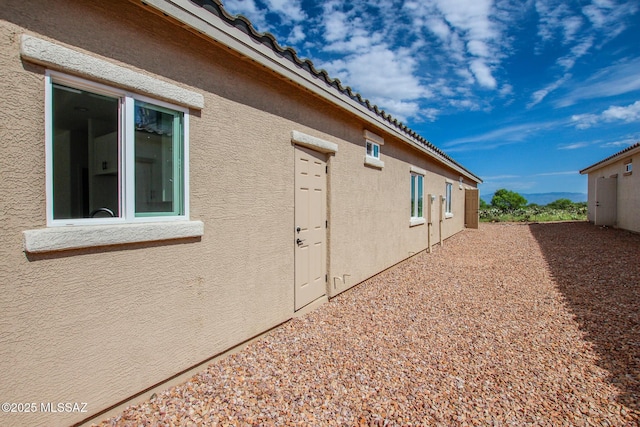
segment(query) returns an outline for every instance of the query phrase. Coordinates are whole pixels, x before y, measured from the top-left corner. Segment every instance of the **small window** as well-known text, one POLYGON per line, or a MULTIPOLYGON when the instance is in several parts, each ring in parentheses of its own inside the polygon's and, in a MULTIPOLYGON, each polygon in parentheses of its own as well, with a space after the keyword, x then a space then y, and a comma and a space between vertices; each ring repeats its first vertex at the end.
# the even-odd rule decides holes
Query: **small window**
POLYGON ((186 109, 78 79, 55 75, 49 79, 51 103, 46 107, 49 118, 48 140, 50 156, 48 171, 48 215, 50 222, 63 224, 89 221, 107 223, 114 221, 127 222, 140 218, 159 217, 185 217, 185 170, 186 109))
POLYGON ((453 216, 452 209, 452 183, 448 182, 446 182, 445 195, 445 212, 449 217, 453 216))
POLYGON ((367 140, 366 143, 366 155, 370 157, 372 157, 376 159, 380 159, 380 145, 377 143, 367 140))
POLYGON ((630 175, 632 172, 632 163, 630 160, 629 162, 625 164, 625 174, 630 175))
POLYGON ((423 207, 423 194, 424 178, 421 174, 411 173, 411 219, 424 218, 423 207))

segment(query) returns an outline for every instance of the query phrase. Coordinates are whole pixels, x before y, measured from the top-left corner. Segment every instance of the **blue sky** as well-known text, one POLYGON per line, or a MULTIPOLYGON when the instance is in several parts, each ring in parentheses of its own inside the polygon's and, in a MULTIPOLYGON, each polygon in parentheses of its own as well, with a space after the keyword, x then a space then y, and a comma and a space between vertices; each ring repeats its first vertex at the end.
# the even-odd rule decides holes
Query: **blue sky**
POLYGON ((293 47, 301 58, 310 58, 318 70, 322 69, 419 133, 484 180, 480 193, 487 194, 501 188, 525 193, 566 192, 586 192, 586 179, 578 171, 640 140, 640 1, 600 0, 563 1, 553 0, 354 0, 350 1, 264 0, 223 0, 224 7, 231 14, 241 14, 249 18, 258 31, 273 33, 280 45, 293 47))

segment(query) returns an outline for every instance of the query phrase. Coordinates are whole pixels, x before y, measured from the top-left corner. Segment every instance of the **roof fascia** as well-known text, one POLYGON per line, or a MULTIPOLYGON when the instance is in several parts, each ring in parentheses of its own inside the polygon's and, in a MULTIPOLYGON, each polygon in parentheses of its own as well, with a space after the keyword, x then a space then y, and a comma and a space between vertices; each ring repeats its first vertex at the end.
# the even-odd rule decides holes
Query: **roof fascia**
POLYGON ((609 158, 594 164, 580 171, 581 175, 588 174, 602 168, 636 154, 640 153, 640 146, 638 146, 628 151, 624 150, 617 154, 615 154, 609 158))
MULTIPOLYGON (((377 116, 371 111, 326 83, 314 77, 309 73, 300 71, 294 63, 276 54, 273 49, 257 42, 248 35, 238 29, 229 26, 212 13, 202 14, 204 9, 188 0, 145 0, 143 4, 149 6, 166 15, 182 23, 184 28, 196 32, 220 43, 264 66, 334 104, 354 114, 368 123, 391 134, 424 153, 438 162, 445 165, 471 180, 477 183, 482 183, 481 179, 452 162, 420 143, 414 140, 387 121, 377 116)), ((138 5, 142 5, 139 1, 130 0, 138 5)))

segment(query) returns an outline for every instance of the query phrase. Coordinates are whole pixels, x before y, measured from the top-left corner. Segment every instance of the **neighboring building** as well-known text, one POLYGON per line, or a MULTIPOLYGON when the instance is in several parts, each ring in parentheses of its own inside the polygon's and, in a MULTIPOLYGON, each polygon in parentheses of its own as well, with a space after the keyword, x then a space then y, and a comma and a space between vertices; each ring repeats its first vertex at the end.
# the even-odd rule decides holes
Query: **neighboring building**
POLYGON ((1 184, 0 221, 0 392, 3 402, 36 403, 36 413, 0 413, 0 425, 65 425, 83 421, 260 334, 321 303, 389 267, 477 223, 479 178, 433 145, 288 49, 282 49, 269 34, 258 34, 245 19, 230 17, 216 2, 183 0, 111 1, 64 0, 40 3, 5 0, 0 11, 1 184), (42 413, 59 402, 86 402, 85 412, 42 413))
POLYGON ((588 220, 598 225, 611 226, 636 232, 640 232, 640 171, 633 172, 633 164, 640 168, 640 142, 639 142, 623 150, 580 171, 580 174, 588 174, 588 220))

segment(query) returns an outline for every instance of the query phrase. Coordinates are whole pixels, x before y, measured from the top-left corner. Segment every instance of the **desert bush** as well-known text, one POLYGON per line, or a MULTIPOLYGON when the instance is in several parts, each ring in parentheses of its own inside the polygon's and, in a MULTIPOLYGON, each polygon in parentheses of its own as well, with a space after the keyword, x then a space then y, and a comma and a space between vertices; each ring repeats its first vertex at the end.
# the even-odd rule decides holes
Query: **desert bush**
POLYGON ((540 222, 555 221, 578 220, 586 220, 587 210, 587 203, 573 203, 567 204, 566 202, 556 203, 553 202, 545 206, 533 205, 511 209, 503 209, 491 206, 479 210, 480 220, 484 222, 540 222))

